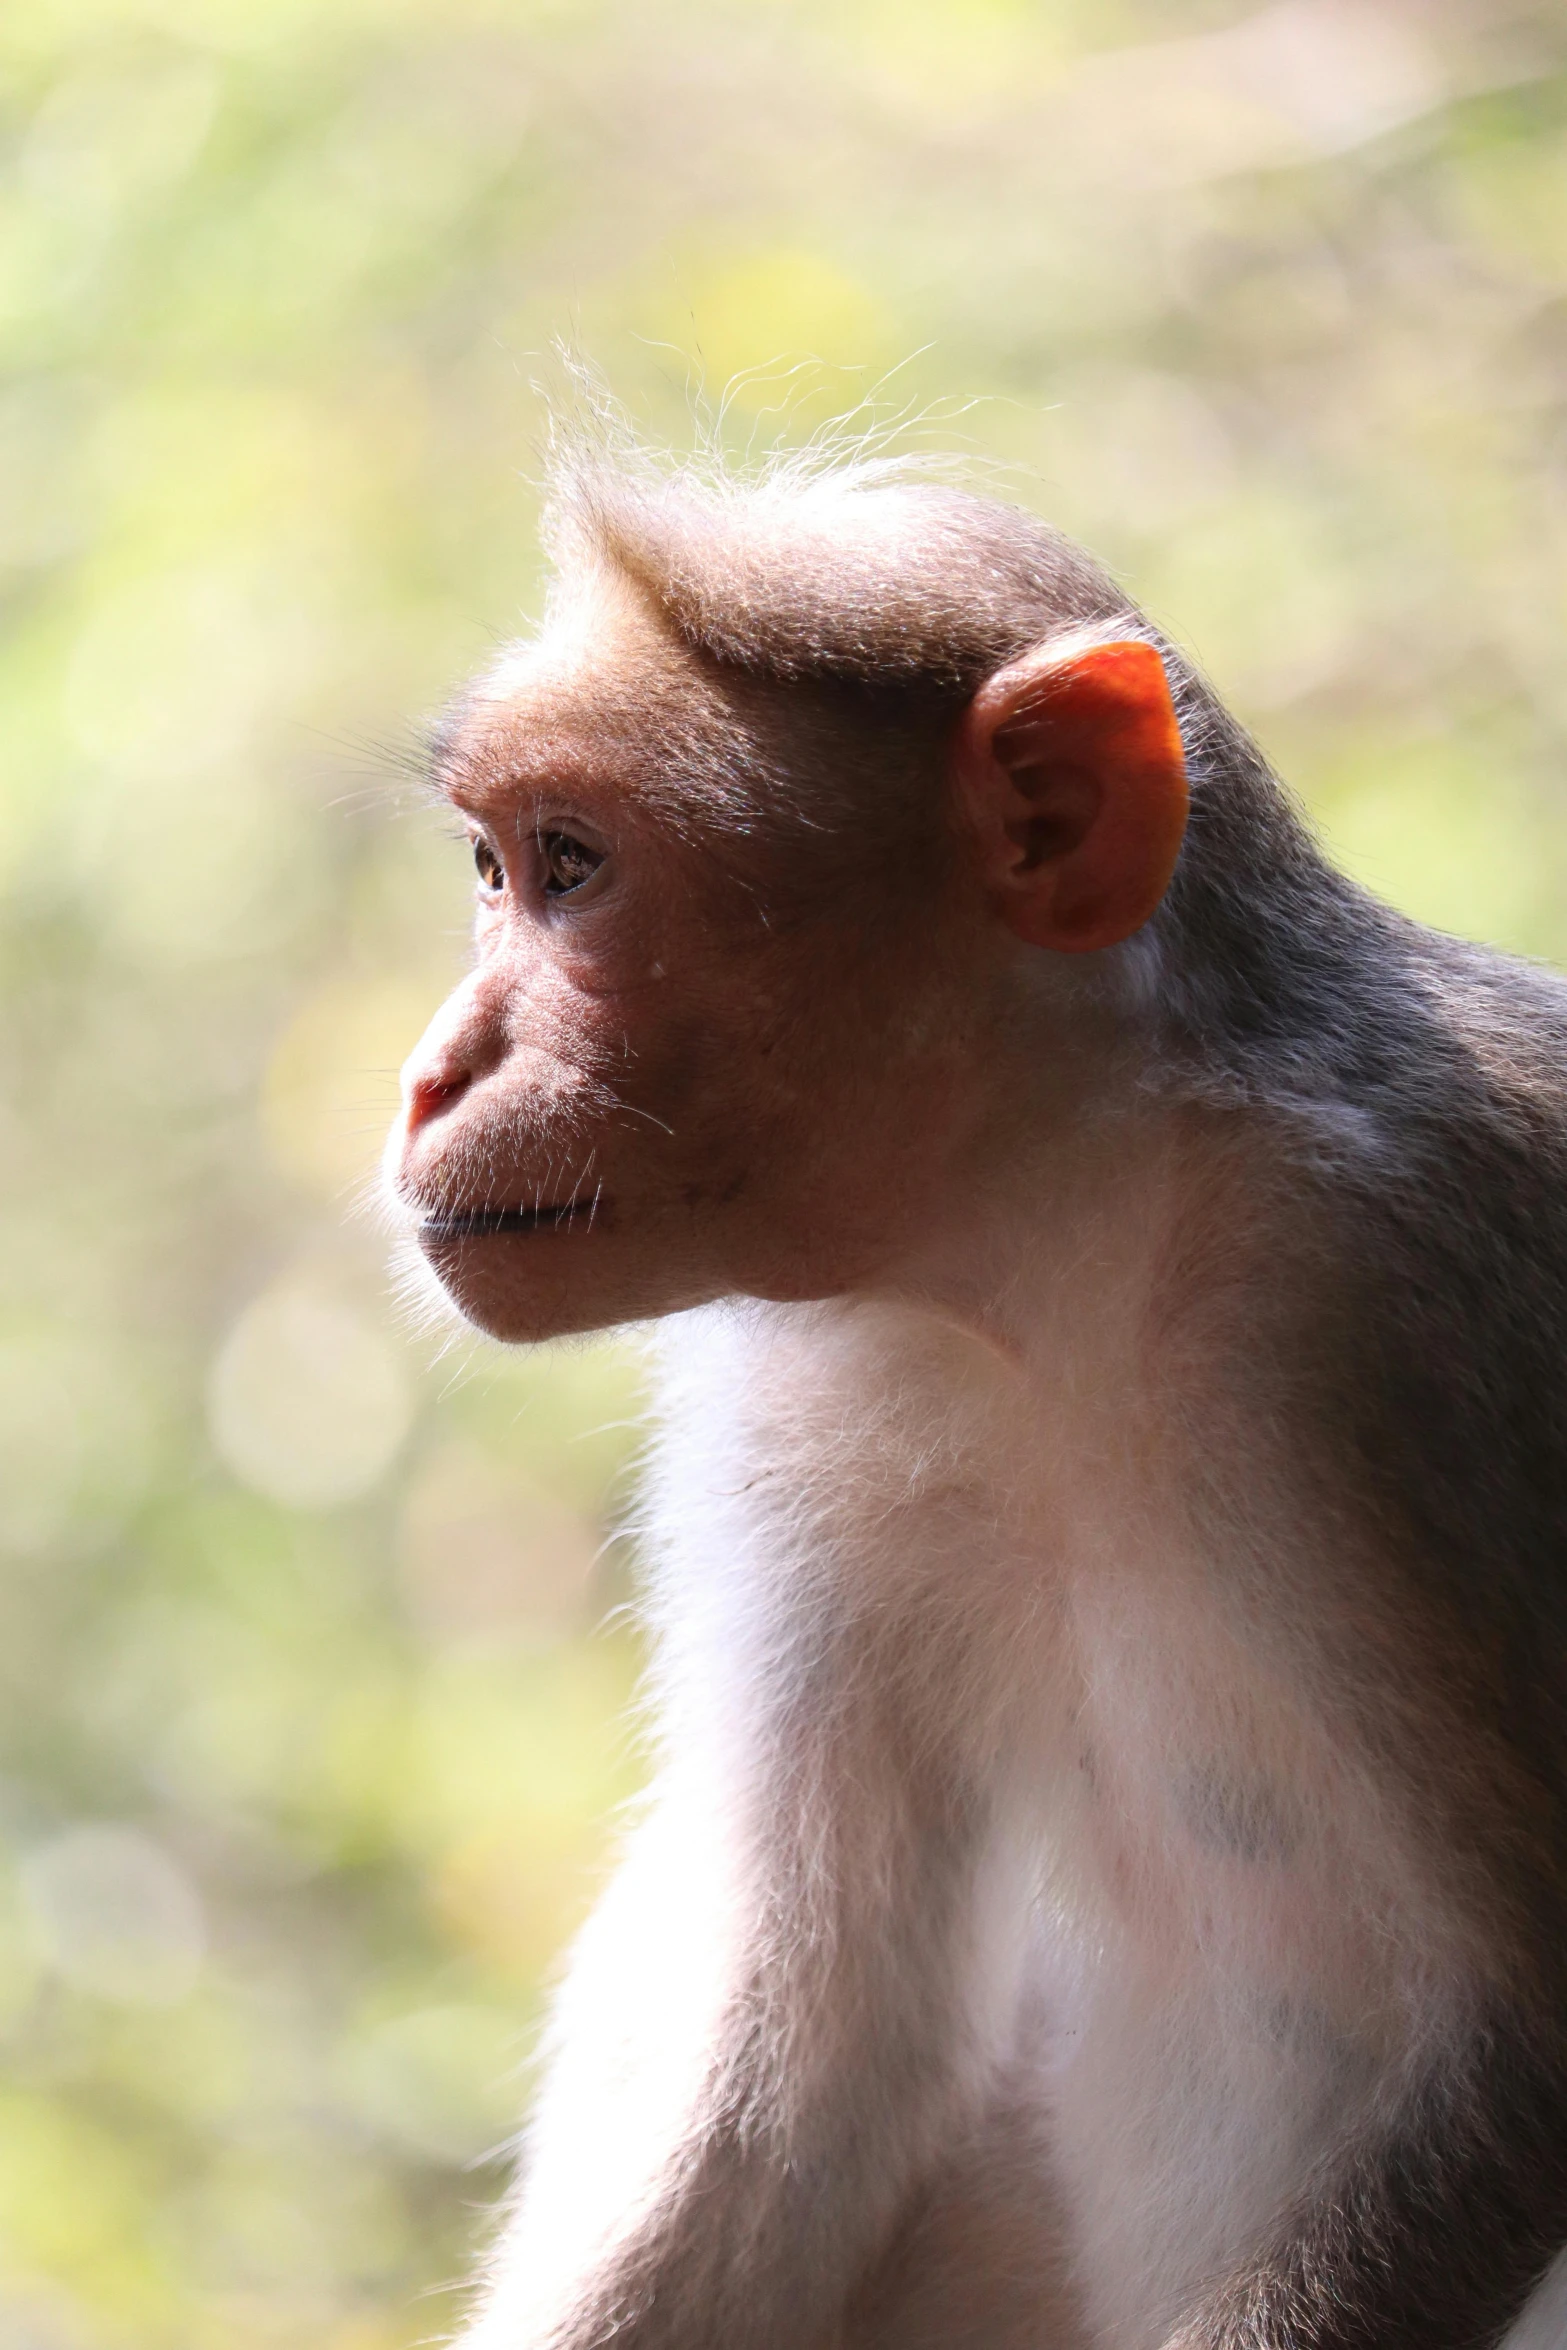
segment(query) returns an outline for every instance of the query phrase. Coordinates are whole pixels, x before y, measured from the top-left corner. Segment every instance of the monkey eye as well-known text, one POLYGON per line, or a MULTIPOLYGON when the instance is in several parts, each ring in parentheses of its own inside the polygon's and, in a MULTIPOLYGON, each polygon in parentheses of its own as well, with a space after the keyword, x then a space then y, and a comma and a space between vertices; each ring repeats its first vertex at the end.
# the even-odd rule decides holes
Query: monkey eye
POLYGON ((587 882, 603 862, 602 855, 571 835, 553 830, 541 835, 539 844, 543 865, 543 890, 546 895, 555 896, 569 894, 587 882))
POLYGON ((504 888, 505 878, 503 866, 493 847, 481 834, 473 840, 474 862, 483 887, 491 893, 497 893, 504 888))

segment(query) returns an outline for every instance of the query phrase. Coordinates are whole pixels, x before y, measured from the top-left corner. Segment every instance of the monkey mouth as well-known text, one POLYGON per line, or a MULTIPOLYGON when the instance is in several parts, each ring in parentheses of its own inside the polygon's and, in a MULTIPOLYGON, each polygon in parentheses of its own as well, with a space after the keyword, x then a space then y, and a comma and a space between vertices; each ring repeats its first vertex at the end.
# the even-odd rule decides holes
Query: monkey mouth
POLYGON ((562 1229, 578 1219, 590 1223, 604 1203, 596 1198, 519 1208, 479 1208, 425 1217, 418 1228, 421 1241, 432 1244, 479 1237, 528 1234, 544 1230, 562 1229))

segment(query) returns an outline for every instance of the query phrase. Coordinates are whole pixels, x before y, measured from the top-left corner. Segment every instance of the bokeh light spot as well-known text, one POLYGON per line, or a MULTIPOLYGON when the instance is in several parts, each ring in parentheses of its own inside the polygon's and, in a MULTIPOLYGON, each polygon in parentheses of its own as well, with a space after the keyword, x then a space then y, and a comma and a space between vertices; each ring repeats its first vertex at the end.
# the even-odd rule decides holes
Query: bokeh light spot
POLYGON ((373 1487, 396 1456, 412 1422, 414 1399, 410 1382, 387 1339, 343 1301, 286 1282, 262 1295, 242 1314, 219 1351, 209 1385, 209 1421, 217 1451, 235 1475, 255 1491, 291 1507, 316 1508, 345 1502, 373 1487))
POLYGON ((24 1908, 44 1960, 69 1983, 108 2000, 131 2005, 163 2006, 184 1998, 193 1987, 203 1963, 206 1938, 202 1901, 189 1879, 155 1841, 135 1829, 86 1824, 66 1831, 26 1855, 18 1870, 24 1908))

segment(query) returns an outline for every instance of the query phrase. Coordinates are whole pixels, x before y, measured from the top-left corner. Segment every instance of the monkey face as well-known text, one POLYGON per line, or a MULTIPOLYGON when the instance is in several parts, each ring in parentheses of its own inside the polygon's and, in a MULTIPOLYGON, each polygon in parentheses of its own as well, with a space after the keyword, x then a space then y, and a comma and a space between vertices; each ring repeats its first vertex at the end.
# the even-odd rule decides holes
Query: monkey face
POLYGON ((786 921, 769 912, 765 870, 733 856, 711 750, 669 754, 682 704, 700 689, 688 662, 629 613, 599 608, 594 631, 561 649, 560 631, 504 667, 461 712, 443 756, 443 781, 472 838, 478 885, 476 966, 439 1013, 403 1073, 403 1109, 387 1150, 388 1187, 446 1292, 468 1318, 502 1339, 531 1340, 659 1314, 728 1294, 792 1299, 837 1294, 867 1281, 918 1232, 973 1115, 958 989, 937 984, 942 919, 881 926, 795 908, 786 921))

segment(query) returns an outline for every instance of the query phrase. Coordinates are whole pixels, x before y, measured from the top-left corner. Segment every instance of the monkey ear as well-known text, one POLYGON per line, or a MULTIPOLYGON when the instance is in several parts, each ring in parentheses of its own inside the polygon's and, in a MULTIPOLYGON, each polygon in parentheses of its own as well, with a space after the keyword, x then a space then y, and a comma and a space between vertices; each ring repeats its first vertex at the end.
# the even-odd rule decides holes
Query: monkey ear
POLYGON ((1188 799, 1183 748, 1162 658, 1150 644, 1129 640, 1069 649, 1043 648, 1010 664, 987 680, 963 714, 953 746, 953 778, 963 819, 978 845, 982 881, 1000 917, 1027 943, 1063 952, 1091 951, 1117 944, 1143 924, 1159 905, 1173 873, 1186 822, 1188 799))

